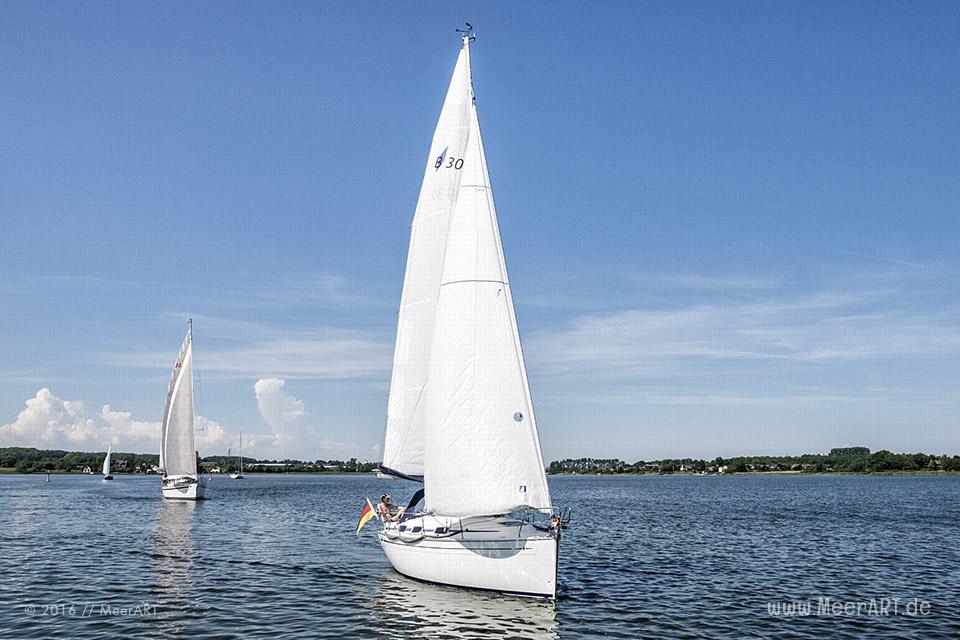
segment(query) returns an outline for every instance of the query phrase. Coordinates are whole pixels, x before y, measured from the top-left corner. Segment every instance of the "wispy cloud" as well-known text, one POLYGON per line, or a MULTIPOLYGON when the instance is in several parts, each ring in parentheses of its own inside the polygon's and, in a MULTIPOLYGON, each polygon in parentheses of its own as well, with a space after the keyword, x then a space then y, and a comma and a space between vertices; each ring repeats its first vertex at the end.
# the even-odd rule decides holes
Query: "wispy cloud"
POLYGON ((709 362, 783 360, 799 362, 837 362, 911 354, 956 353, 960 350, 960 308, 955 306, 930 313, 900 307, 891 292, 828 292, 812 295, 764 299, 720 305, 696 305, 673 309, 629 309, 613 313, 582 315, 560 329, 534 332, 527 343, 532 365, 549 374, 568 374, 608 379, 692 373, 709 362))
MULTIPOLYGON (((206 374, 215 373, 223 377, 241 377, 258 378, 263 376, 287 378, 342 379, 363 378, 384 375, 390 368, 393 345, 385 338, 369 332, 331 328, 321 328, 311 331, 286 330, 264 324, 230 321, 216 321, 200 330, 195 324, 195 356, 198 368, 206 374), (202 343, 204 330, 213 338, 238 342, 238 346, 226 347, 202 343)), ((109 353, 104 356, 105 364, 130 367, 167 369, 172 366, 173 348, 162 351, 109 353)))
MULTIPOLYGON (((864 394, 848 393, 838 393, 825 389, 790 392, 772 395, 761 395, 755 389, 739 393, 719 392, 715 389, 686 388, 670 386, 666 387, 659 386, 651 388, 637 388, 626 390, 621 388, 607 389, 593 389, 577 394, 578 402, 596 405, 619 405, 626 406, 649 405, 721 407, 763 407, 780 409, 817 406, 826 403, 874 403, 883 400, 883 393, 864 394)), ((564 401, 569 396, 559 396, 548 393, 541 397, 541 404, 549 405, 564 401)))
POLYGON ((271 311, 294 308, 339 309, 362 309, 395 307, 399 304, 400 290, 393 295, 382 295, 369 291, 369 287, 351 280, 341 274, 320 272, 300 275, 294 278, 280 280, 259 278, 243 289, 229 291, 229 295, 204 295, 201 301, 204 305, 211 304, 222 309, 255 309, 271 311))
POLYGON ((747 290, 770 289, 777 286, 778 280, 772 278, 740 276, 709 276, 693 274, 676 274, 672 275, 654 274, 645 274, 646 279, 658 282, 662 285, 683 288, 706 290, 720 289, 725 290, 747 290))

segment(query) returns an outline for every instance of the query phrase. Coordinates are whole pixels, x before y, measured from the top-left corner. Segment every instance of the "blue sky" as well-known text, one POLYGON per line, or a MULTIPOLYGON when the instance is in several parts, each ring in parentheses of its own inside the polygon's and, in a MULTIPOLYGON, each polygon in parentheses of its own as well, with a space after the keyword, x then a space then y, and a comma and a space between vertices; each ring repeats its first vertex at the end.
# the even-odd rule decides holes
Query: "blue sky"
POLYGON ((477 27, 473 77, 545 458, 589 455, 629 459, 821 451, 840 445, 960 453, 960 158, 960 9, 956 3, 500 3, 343 4, 321 3, 7 3, 0 7, 0 318, 0 444, 153 450, 169 372, 188 318, 193 316, 206 454, 227 450, 242 430, 252 455, 376 458, 382 437, 395 324, 411 220, 429 142, 459 46, 453 29, 467 19, 477 27))

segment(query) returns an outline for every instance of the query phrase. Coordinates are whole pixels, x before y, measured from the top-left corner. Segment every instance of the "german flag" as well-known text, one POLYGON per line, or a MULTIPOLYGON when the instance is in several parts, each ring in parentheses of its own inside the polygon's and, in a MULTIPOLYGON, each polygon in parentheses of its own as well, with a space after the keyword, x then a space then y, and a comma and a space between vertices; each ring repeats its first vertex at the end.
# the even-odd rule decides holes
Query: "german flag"
POLYGON ((362 510, 356 532, 358 537, 363 526, 370 520, 376 516, 376 512, 368 498, 362 510))

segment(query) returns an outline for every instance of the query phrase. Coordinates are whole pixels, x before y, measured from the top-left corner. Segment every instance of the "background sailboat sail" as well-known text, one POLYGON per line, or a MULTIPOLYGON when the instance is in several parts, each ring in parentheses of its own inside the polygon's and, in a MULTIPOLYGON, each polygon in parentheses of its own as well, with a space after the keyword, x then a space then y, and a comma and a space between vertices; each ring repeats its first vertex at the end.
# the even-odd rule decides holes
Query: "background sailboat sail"
MULTIPOLYGON (((521 348, 475 105, 470 99, 468 141, 463 158, 462 175, 455 207, 450 219, 438 299, 425 398, 425 483, 427 511, 458 516, 505 513, 519 506, 546 508, 551 506, 521 348)), ((472 87, 466 87, 472 98, 472 87)))
POLYGON ((390 391, 383 461, 383 469, 414 477, 423 477, 424 413, 423 398, 427 375, 441 271, 450 215, 456 200, 462 173, 460 169, 470 127, 470 78, 468 49, 464 48, 459 55, 433 138, 412 226, 404 285, 398 317, 398 326, 390 391))
POLYGON ((110 470, 111 465, 111 461, 112 445, 108 445, 108 451, 104 460, 102 471, 102 475, 107 476, 111 475, 110 470))
POLYGON ((177 357, 176 363, 171 375, 162 425, 160 465, 166 476, 197 475, 194 433, 194 416, 192 370, 192 327, 188 331, 177 357))

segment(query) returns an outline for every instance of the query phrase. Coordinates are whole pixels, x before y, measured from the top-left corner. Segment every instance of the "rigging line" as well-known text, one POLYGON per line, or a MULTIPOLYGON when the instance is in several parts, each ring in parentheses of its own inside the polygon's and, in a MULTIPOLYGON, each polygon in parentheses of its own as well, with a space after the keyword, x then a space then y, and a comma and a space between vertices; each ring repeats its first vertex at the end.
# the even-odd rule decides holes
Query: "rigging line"
MULTIPOLYGON (((192 350, 192 335, 191 337, 191 347, 192 371, 195 375, 196 381, 196 400, 194 408, 194 419, 196 423, 196 416, 201 415, 201 410, 204 405, 203 398, 202 378, 200 369, 196 362, 196 358, 192 350)), ((205 421, 199 425, 198 452, 203 448, 199 445, 205 445, 205 430, 205 421)), ((198 474, 202 471, 198 469, 198 474)))

